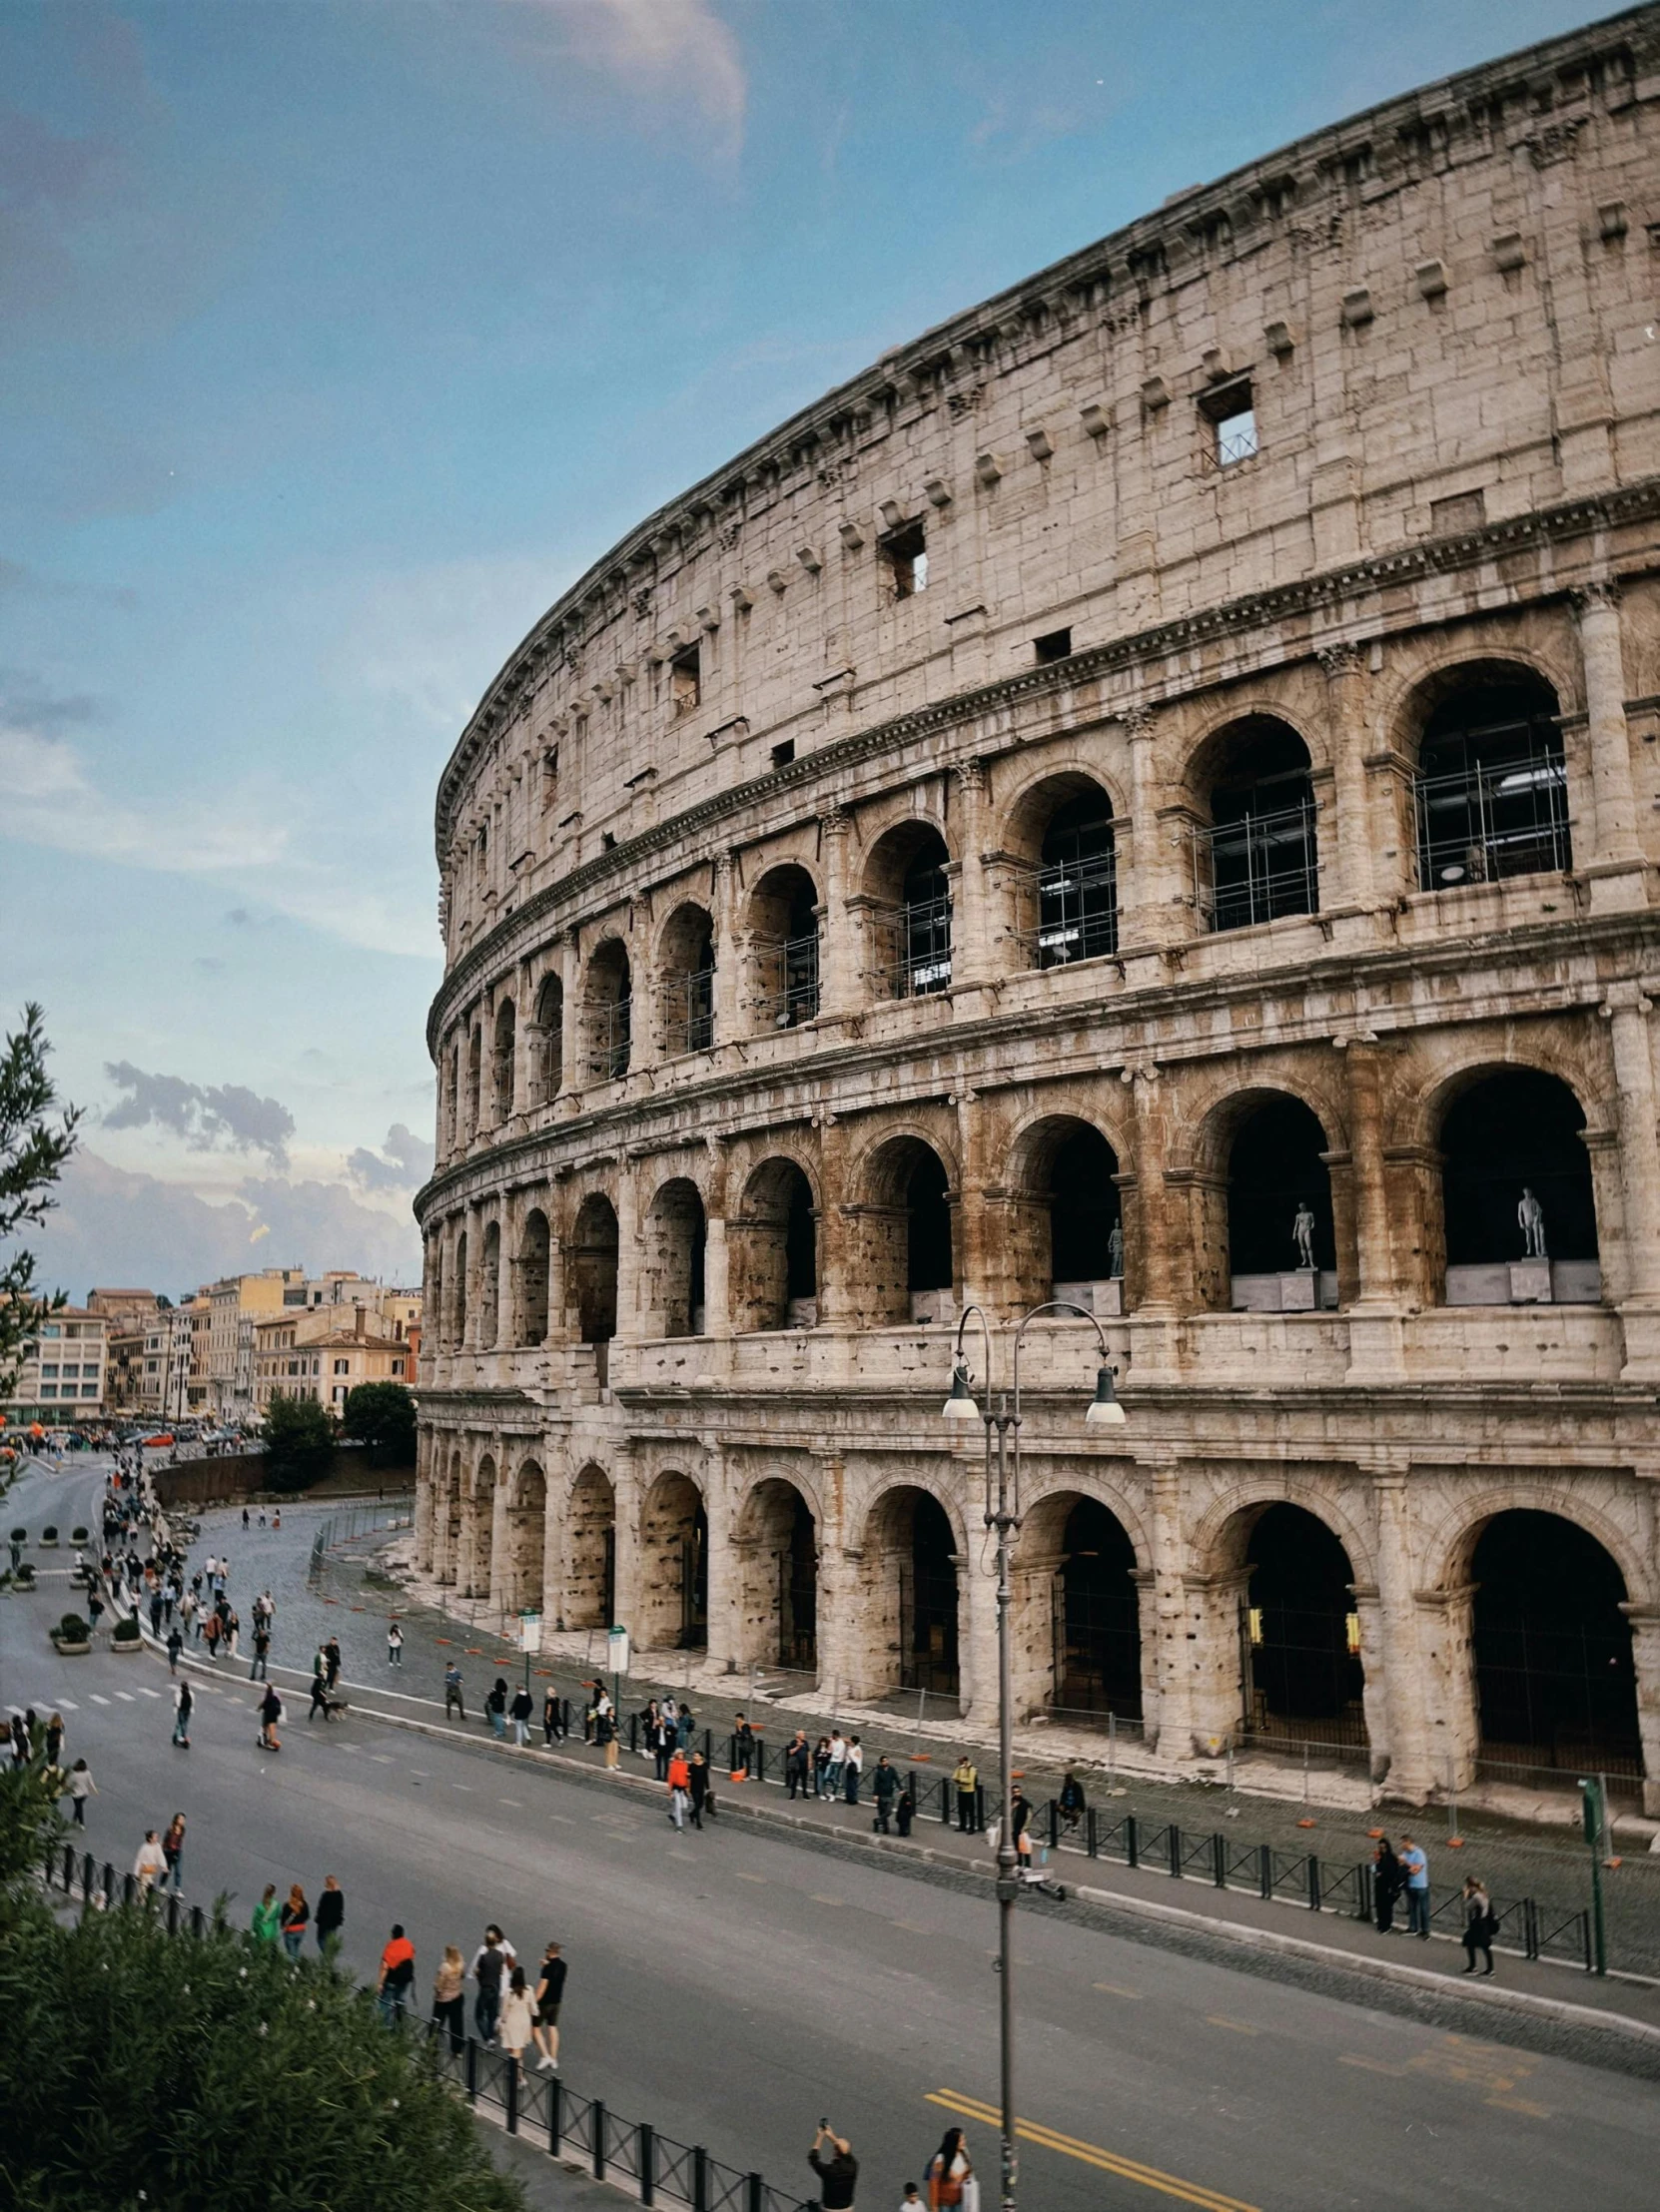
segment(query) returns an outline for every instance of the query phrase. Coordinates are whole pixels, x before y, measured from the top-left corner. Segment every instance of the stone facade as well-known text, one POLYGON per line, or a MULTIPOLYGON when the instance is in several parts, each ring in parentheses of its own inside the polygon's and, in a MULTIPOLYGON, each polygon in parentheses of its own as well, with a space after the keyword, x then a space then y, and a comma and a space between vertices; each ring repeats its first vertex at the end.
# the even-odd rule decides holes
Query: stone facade
MULTIPOLYGON (((1074 1644, 1167 1757, 1189 1758, 1249 1733, 1342 1734, 1407 1798, 1466 1784, 1500 1740, 1541 1761, 1546 1722, 1494 1718, 1474 1551, 1498 1515, 1547 1512, 1592 1537, 1618 1583, 1633 1755, 1660 1810, 1660 1172, 1655 1070, 1660 693, 1660 10, 1645 8, 1384 106, 1201 190, 885 358, 640 525, 552 607, 490 687, 442 776, 436 814, 447 966, 427 1033, 439 1077, 438 1167, 417 1202, 427 1256, 417 1536, 423 1563, 464 1591, 733 1662, 813 1665, 847 1697, 921 1679, 985 1718, 995 1702, 995 1606, 983 1555, 981 1454, 940 1420, 958 1317, 978 1304, 998 1335, 1059 1284, 1092 1305, 1119 1370, 1127 1425, 1086 1431, 1097 1323, 1053 1316, 1025 1334, 1017 1692, 1028 1710, 1058 1696, 1074 1644), (1302 1630, 1273 1506, 1302 1508, 1341 1549, 1346 1647, 1322 1598, 1302 1630), (1309 1697, 1295 1651, 1351 1681, 1309 1697), (1082 1544, 1081 1500, 1124 1559, 1082 1544), (1544 1260, 1519 1210, 1539 1183, 1544 1260)), ((1556 1714, 1562 1760, 1607 1748, 1556 1714)))

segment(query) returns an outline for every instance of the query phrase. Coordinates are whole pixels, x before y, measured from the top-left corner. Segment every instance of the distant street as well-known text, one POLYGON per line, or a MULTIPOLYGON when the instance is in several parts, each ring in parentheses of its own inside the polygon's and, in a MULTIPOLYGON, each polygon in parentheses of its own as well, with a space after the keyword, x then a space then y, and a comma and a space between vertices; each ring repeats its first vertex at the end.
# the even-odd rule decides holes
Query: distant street
MULTIPOLYGON (((571 2086, 807 2196, 813 2181, 802 2156, 821 2112, 852 2135, 865 2169, 860 2205, 887 2212, 953 2116, 962 2118, 984 2179, 995 2182, 997 2069, 992 1905, 734 1827, 684 1837, 614 1787, 554 1778, 361 1719, 309 1727, 294 1693, 280 1759, 259 1753, 246 1666, 224 1670, 202 1695, 190 1754, 170 1749, 166 1669, 153 1658, 56 1661, 45 1631, 69 1603, 68 1584, 48 1580, 37 1598, 0 1603, 0 1702, 65 1712, 70 1755, 88 1757, 98 1784, 87 1843, 125 1868, 145 1829, 188 1814, 187 1894, 227 1890, 242 1923, 264 1883, 340 1877, 348 1894, 347 1958, 367 1973, 394 1916, 411 1925, 424 1992, 444 1940, 473 1951, 486 1918, 498 1918, 528 1963, 555 1934, 571 1960, 563 2065, 571 2086)), ((1021 2107, 1034 2132, 1023 2148, 1024 2203, 1035 2212, 1092 2212, 1161 2202, 1275 2212, 1592 2204, 1617 2212, 1648 2207, 1660 2141, 1660 2099, 1639 2081, 1465 2039, 1081 1928, 1033 1907, 1020 1921, 1021 2107)), ((91 1521, 102 1467, 30 1473, 6 1501, 9 1523, 91 1521)))

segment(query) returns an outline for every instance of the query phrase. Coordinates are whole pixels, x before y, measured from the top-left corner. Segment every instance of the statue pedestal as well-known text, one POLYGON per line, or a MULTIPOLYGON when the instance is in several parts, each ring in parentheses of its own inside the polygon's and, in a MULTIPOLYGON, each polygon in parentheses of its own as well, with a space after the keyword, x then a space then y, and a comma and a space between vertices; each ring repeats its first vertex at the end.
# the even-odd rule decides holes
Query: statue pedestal
POLYGON ((1279 1274, 1280 1311, 1314 1311, 1316 1304, 1317 1278, 1313 1269, 1300 1269, 1279 1274))
POLYGON ((1526 1259, 1509 1264, 1510 1302, 1515 1303, 1552 1303, 1551 1269, 1548 1259, 1526 1259))

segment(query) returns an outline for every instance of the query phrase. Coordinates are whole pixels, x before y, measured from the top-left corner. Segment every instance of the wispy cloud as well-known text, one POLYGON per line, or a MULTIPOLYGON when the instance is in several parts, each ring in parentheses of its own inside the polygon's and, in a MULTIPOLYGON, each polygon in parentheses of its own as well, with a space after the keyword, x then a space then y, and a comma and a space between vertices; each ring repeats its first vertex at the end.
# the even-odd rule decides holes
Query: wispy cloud
POLYGON ((202 1086, 174 1076, 147 1073, 126 1062, 105 1064, 105 1075, 128 1095, 103 1113, 103 1124, 110 1129, 158 1127, 182 1136, 192 1149, 203 1151, 225 1148, 264 1152, 276 1168, 287 1166, 288 1144, 296 1129, 295 1117, 282 1103, 241 1086, 202 1086))
POLYGON ((655 103, 672 91, 680 114, 688 101, 700 112, 722 157, 733 158, 741 151, 748 95, 747 78, 737 37, 706 0, 519 0, 515 28, 551 31, 561 55, 605 77, 630 93, 655 103))
MULTIPOLYGON (((233 792, 170 803, 118 800, 99 786, 80 747, 40 725, 22 726, 0 718, 0 785, 10 802, 4 824, 5 834, 51 848, 173 873, 202 874, 269 865, 284 857, 287 830, 271 820, 269 809, 233 792)), ((59 702, 58 719, 63 720, 68 702, 59 702)))
POLYGON ((424 1181, 431 1171, 435 1156, 434 1145, 416 1136, 407 1125, 399 1121, 390 1128, 379 1153, 360 1146, 351 1153, 346 1166, 351 1179, 367 1190, 410 1189, 424 1181))

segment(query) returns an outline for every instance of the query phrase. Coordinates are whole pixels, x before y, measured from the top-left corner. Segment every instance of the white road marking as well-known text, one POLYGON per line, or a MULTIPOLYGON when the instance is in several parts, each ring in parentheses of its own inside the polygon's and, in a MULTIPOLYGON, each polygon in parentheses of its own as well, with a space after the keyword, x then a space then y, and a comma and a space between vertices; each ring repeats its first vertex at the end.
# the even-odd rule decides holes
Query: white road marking
POLYGON ((139 1693, 154 1700, 160 1698, 162 1694, 156 1690, 142 1685, 139 1693))
POLYGON ((54 1709, 65 1712, 73 1712, 79 1710, 77 1703, 66 1699, 58 1700, 54 1709))
POLYGON ((393 1756, 384 1754, 371 1755, 375 1762, 381 1764, 391 1764, 395 1763, 393 1756))
POLYGON ((110 1699, 97 1693, 91 1693, 92 1702, 100 1706, 108 1707, 111 1703, 110 1699))
POLYGON ((412 1776, 417 1779, 430 1779, 429 1771, 419 1770, 410 1770, 412 1776))
POLYGON ((463 1794, 473 1794, 470 1786, 455 1784, 451 1784, 452 1789, 463 1794))
POLYGON ((116 1691, 115 1696, 123 1702, 137 1702, 133 1694, 122 1691, 116 1691))

